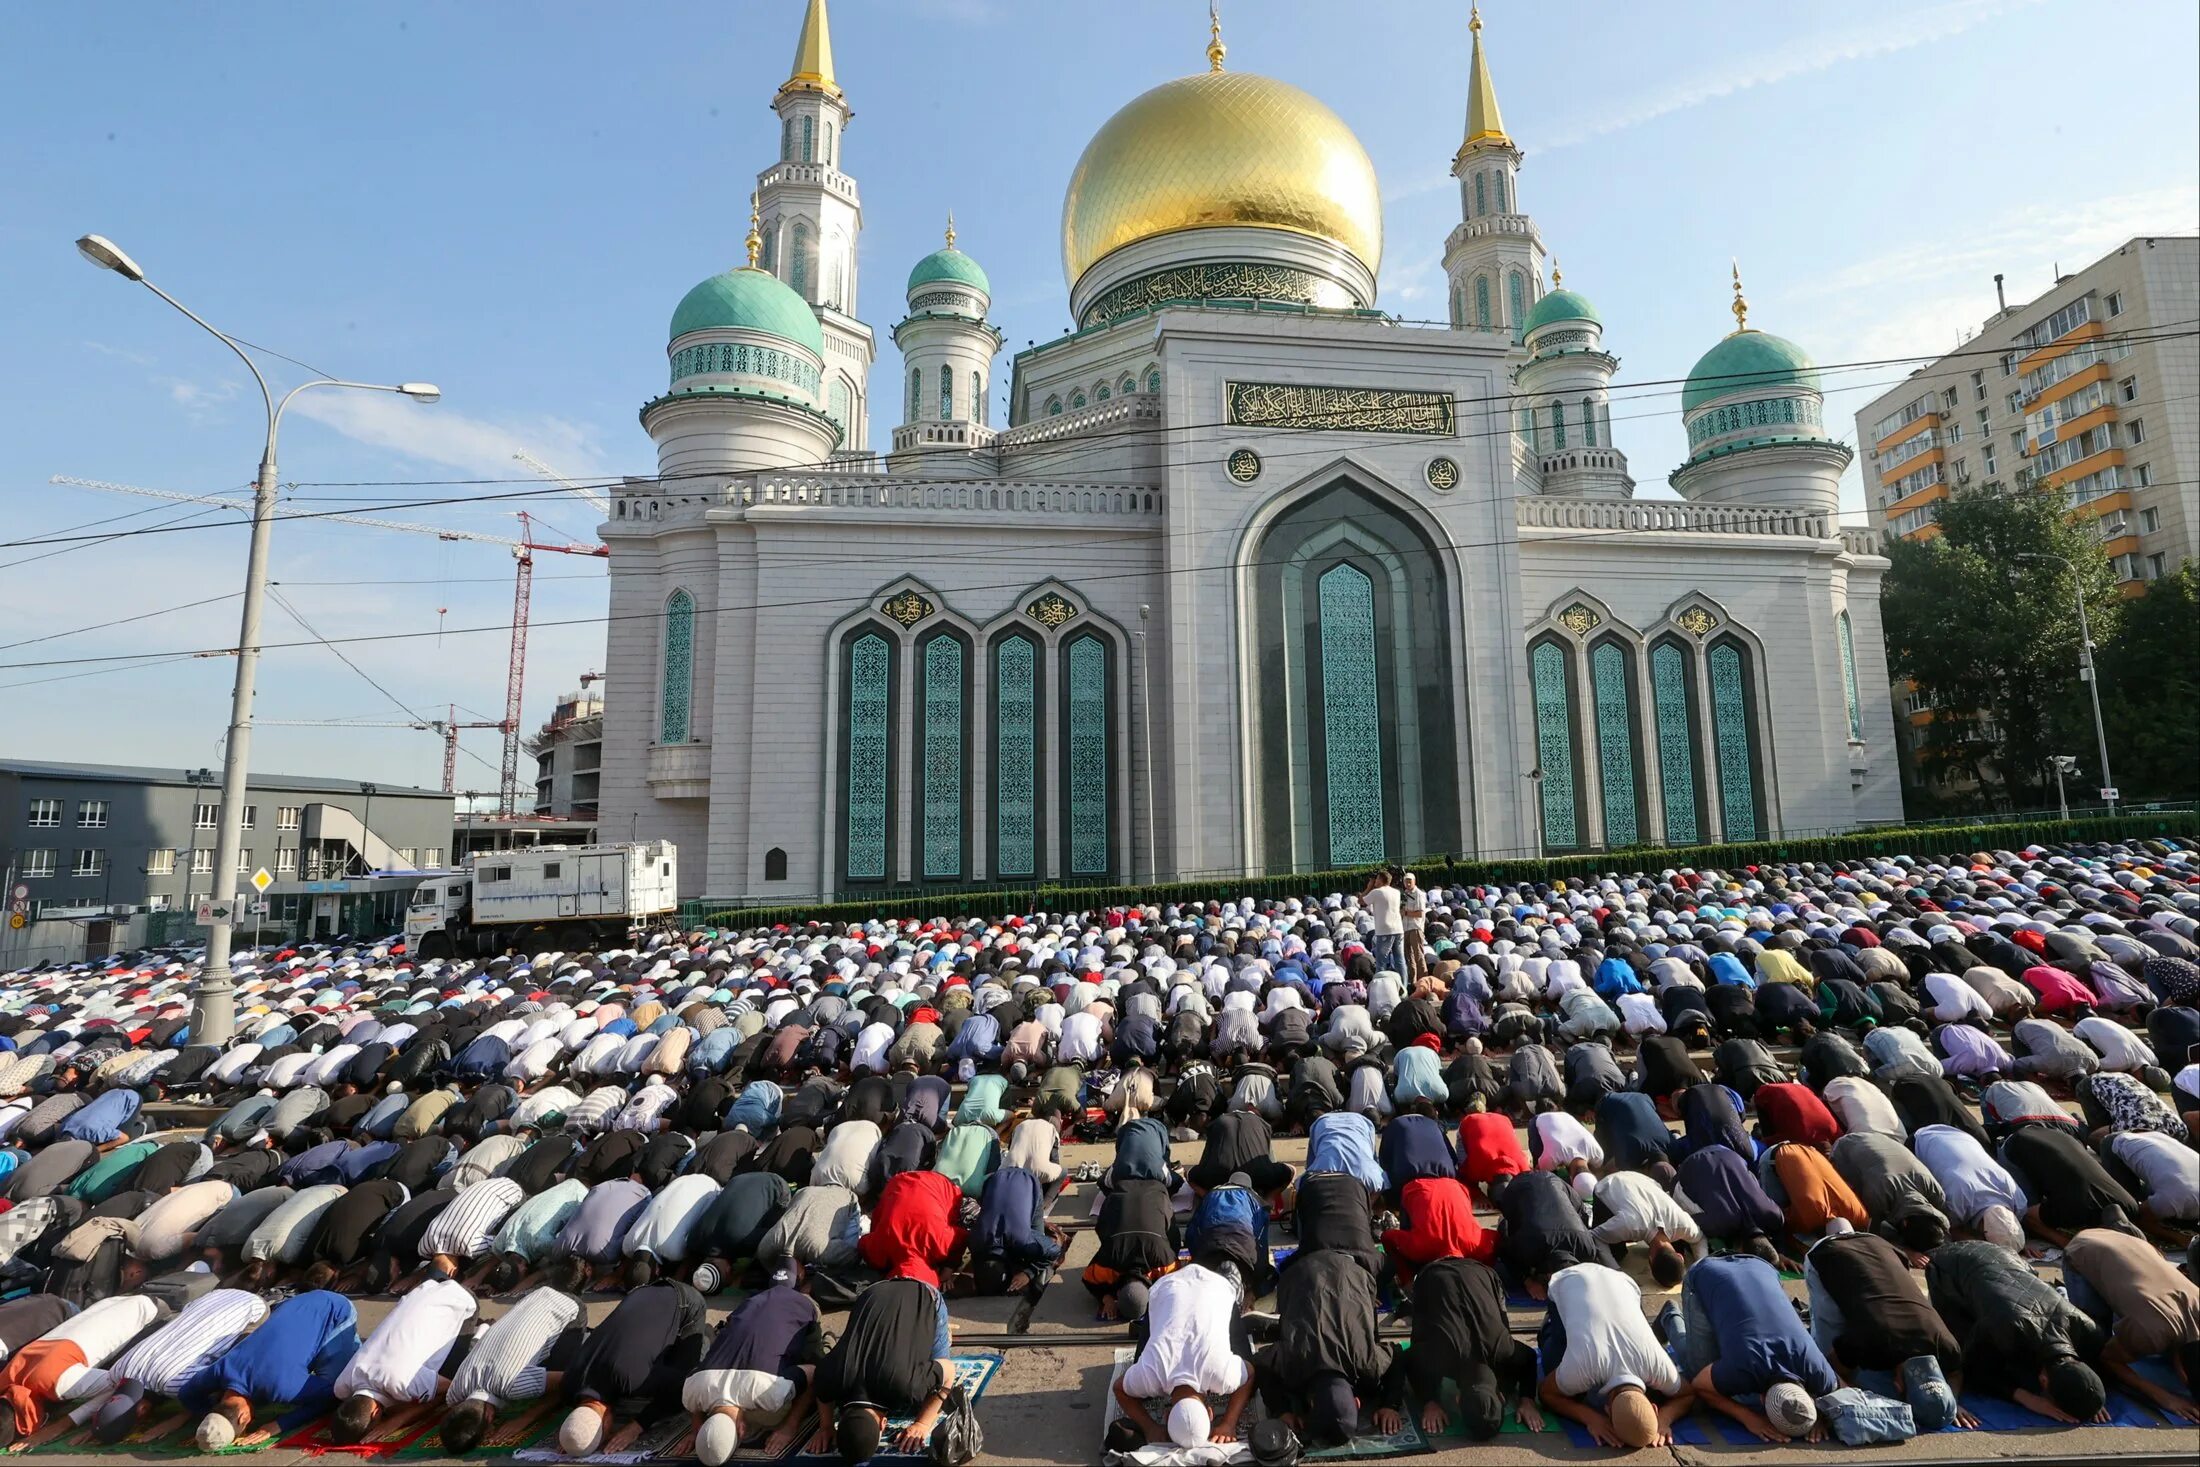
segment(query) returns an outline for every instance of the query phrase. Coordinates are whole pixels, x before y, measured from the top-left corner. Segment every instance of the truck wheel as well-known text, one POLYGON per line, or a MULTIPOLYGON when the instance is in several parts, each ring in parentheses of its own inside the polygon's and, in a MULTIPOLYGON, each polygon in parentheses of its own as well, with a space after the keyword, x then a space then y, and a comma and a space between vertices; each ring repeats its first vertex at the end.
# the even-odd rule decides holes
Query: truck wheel
POLYGON ((420 940, 417 956, 423 960, 446 958, 451 955, 452 947, 448 934, 438 931, 425 934, 420 940))

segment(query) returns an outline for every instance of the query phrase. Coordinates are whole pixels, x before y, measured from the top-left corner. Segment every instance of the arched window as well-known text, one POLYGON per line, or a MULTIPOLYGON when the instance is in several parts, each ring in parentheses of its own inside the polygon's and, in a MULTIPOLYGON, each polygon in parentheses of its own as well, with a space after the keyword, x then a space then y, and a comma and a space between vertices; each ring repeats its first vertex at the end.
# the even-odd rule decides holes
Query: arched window
POLYGON ((1475 310, 1475 326, 1480 329, 1488 329, 1492 324, 1490 279, 1485 275, 1477 275, 1474 280, 1475 310))
POLYGON ((1698 727, 1693 656, 1683 644, 1671 639, 1658 642, 1650 652, 1650 671, 1660 777, 1665 843, 1671 846, 1692 844, 1702 840, 1701 795, 1697 772, 1698 727))
POLYGON ((1330 861, 1348 866, 1381 861, 1386 854, 1381 716, 1381 678, 1378 667, 1374 584, 1370 576, 1350 562, 1341 562, 1320 576, 1317 585, 1324 763, 1330 861))
POLYGON ((1567 446, 1567 432, 1563 404, 1554 400, 1549 407, 1550 427, 1553 437, 1552 451, 1564 450, 1567 446))
POLYGON ((1493 175, 1496 207, 1500 214, 1508 212, 1508 187, 1506 171, 1500 169, 1493 175))
POLYGON ((1046 401, 1045 414, 1050 417, 1060 415, 1063 411, 1063 403, 1059 397, 1051 397, 1046 401))
POLYGON ((1845 608, 1837 614, 1836 623, 1837 644, 1841 660, 1849 738, 1853 742, 1861 742, 1863 738, 1863 719, 1855 657, 1853 630, 1849 612, 1845 608))
POLYGON ((793 157, 795 124, 793 118, 783 120, 781 161, 791 161, 793 157))
POLYGON ((948 365, 942 365, 939 370, 939 418, 944 421, 953 419, 954 414, 953 396, 953 371, 948 365))
POLYGON ((890 879, 893 809, 895 643, 877 630, 866 630, 847 639, 843 656, 843 682, 847 709, 842 763, 845 808, 843 870, 849 883, 882 882, 890 879))
POLYGON ((1087 406, 1087 401, 1084 393, 1079 390, 1073 392, 1069 405, 1072 410, 1081 410, 1087 406))
POLYGON ((833 125, 829 121, 824 124, 823 133, 823 149, 821 161, 830 167, 835 162, 834 155, 835 134, 833 125))
POLYGON ((973 415, 981 425, 989 423, 989 403, 985 394, 983 374, 973 371, 971 378, 971 400, 973 407, 973 415))
POLYGON ((1516 342, 1522 337, 1528 307, 1526 278, 1517 270, 1510 273, 1507 283, 1508 287, 1509 325, 1516 342))
POLYGON ((1118 384, 1117 391, 1119 396, 1125 396, 1133 394, 1136 390, 1136 384, 1135 379, 1127 375, 1118 384))
POLYGON ((1039 645, 1027 635, 1013 634, 996 639, 992 649, 993 748, 991 802, 994 815, 992 875, 1001 878, 1037 877, 1037 859, 1041 841, 1040 783, 1042 722, 1039 645))
POLYGON ((1112 867, 1110 732, 1113 710, 1113 656, 1109 644, 1097 633, 1085 632, 1068 641, 1062 652, 1062 766, 1060 776, 1065 852, 1064 871, 1071 877, 1109 875, 1112 867))
POLYGON ((808 163, 814 162, 815 122, 813 118, 806 116, 801 119, 801 161, 808 163))
POLYGON ((1456 281, 1451 284, 1449 292, 1449 320, 1452 327, 1456 329, 1465 326, 1463 295, 1462 290, 1456 281))
POLYGON ((922 388, 923 374, 921 368, 912 368, 911 373, 907 408, 905 414, 905 421, 916 421, 921 417, 922 388))
POLYGON ((1596 725, 1605 845, 1612 849, 1636 844, 1642 839, 1633 660, 1627 647, 1609 637, 1593 646, 1589 655, 1590 687, 1596 725))
POLYGON ((1104 381, 1095 385, 1094 394, 1094 401, 1099 402, 1105 402, 1111 399, 1111 389, 1109 384, 1104 381))
POLYGON ((690 740, 693 673, 694 599, 684 588, 675 590, 665 604, 661 677, 660 744, 685 744, 690 740))
POLYGON ((1712 645, 1706 657, 1712 715, 1712 730, 1724 839, 1731 842, 1757 839, 1762 833, 1760 784, 1757 763, 1755 702, 1750 654, 1738 643, 1728 638, 1712 645))
POLYGON ((1580 843, 1576 801, 1578 742, 1575 729, 1574 678, 1571 653, 1563 643, 1553 638, 1539 641, 1530 650, 1531 685, 1535 719, 1543 843, 1547 850, 1571 849, 1580 843))
POLYGON ((921 716, 921 873, 926 881, 959 879, 964 872, 967 748, 966 645, 952 632, 939 632, 921 644, 922 675, 921 716))
POLYGON ((841 447, 847 447, 850 426, 852 402, 850 391, 845 379, 836 377, 831 385, 828 403, 828 414, 841 431, 841 447))
POLYGON ((809 230, 807 224, 799 221, 793 226, 791 243, 792 257, 790 261, 789 284, 797 294, 809 300, 811 275, 809 255, 809 230))
POLYGON ((764 860, 764 881, 785 881, 787 877, 788 860, 786 850, 775 846, 766 852, 764 860))
POLYGON ((1584 397, 1580 402, 1583 442, 1584 446, 1593 448, 1598 446, 1598 437, 1594 399, 1584 397))
POLYGON ((1536 415, 1532 406, 1523 406, 1520 410, 1521 432, 1528 442, 1532 452, 1540 452, 1540 437, 1536 415))
POLYGON ((1484 175, 1476 173, 1473 180, 1474 210, 1476 217, 1481 217, 1487 214, 1486 184, 1484 175))
POLYGON ((1146 392, 1157 394, 1161 391, 1161 375, 1157 367, 1149 368, 1146 378, 1146 392))
POLYGON ((763 228, 762 266, 767 272, 776 273, 778 224, 777 220, 765 221, 763 228))

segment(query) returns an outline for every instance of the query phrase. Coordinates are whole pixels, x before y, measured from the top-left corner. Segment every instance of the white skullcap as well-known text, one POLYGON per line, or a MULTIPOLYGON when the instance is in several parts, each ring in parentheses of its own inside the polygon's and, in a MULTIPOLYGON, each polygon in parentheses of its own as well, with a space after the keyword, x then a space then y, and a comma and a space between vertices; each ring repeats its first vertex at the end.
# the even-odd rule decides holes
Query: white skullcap
POLYGON ((586 1404, 577 1406, 564 1418, 558 1433, 559 1450, 568 1457, 583 1457, 593 1454, 603 1439, 603 1418, 586 1404))
POLYGON ((1190 1396, 1174 1404, 1168 1413, 1167 1424, 1170 1439, 1179 1447, 1203 1446, 1209 1443, 1212 1429, 1212 1417, 1206 1402, 1198 1396, 1190 1396))

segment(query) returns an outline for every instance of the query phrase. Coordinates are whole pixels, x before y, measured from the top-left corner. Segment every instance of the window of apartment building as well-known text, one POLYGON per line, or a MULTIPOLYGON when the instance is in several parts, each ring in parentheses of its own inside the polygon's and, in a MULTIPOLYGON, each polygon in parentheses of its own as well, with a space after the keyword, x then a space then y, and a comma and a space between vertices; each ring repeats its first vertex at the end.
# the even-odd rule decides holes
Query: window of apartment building
POLYGON ((277 850, 275 871, 278 876, 290 876, 295 874, 297 866, 297 849, 293 847, 282 847, 277 850))
POLYGON ((2137 402, 2138 394, 2136 375, 2122 378, 2118 384, 2118 390, 2121 401, 2128 403, 2137 402))
POLYGON ((2165 552, 2158 552, 2146 556, 2147 576, 2149 580, 2161 579, 2167 572, 2167 557, 2165 552))
POLYGON ((2150 464, 2140 464, 2129 467, 2130 488, 2148 488, 2152 483, 2150 464))
POLYGON ((241 827, 245 830, 251 830, 255 828, 256 822, 256 805, 247 804, 243 809, 241 827))
POLYGON ((423 868, 428 869, 439 869, 444 863, 443 858, 444 854, 442 848, 427 848, 424 853, 423 868))
POLYGON ((170 910, 171 898, 164 894, 155 894, 149 896, 147 900, 147 907, 149 911, 160 912, 170 910))
POLYGON ((1981 401, 1987 401, 1987 391, 1984 370, 1972 372, 1971 378, 1975 399, 1981 401))
POLYGON ((2145 422, 2141 419, 2134 418, 2126 426, 2126 438, 2129 445, 2136 446, 2146 441, 2145 422))
POLYGON ((28 806, 27 825, 34 828, 52 828, 61 826, 63 803, 60 799, 31 799, 28 806))
POLYGON ((212 830, 217 828, 219 816, 219 804, 199 804, 195 806, 194 827, 201 830, 212 830))
POLYGON ((1950 422, 1949 427, 1949 442, 1954 443, 1960 443, 1964 436, 1964 426, 1958 422, 1950 422))
POLYGON ((1995 452, 1992 444, 1988 443, 1982 447, 1983 467, 1984 473, 1990 478, 1997 474, 1998 470, 1995 452))
POLYGON ((2021 413, 2022 407, 2023 395, 2021 391, 2008 394, 2005 400, 2008 411, 2013 414, 2021 413))
POLYGON ((45 878, 54 876, 57 869, 58 852, 50 849, 29 849, 24 852, 21 875, 27 878, 45 878))
POLYGON ((2141 510, 2140 517, 2141 534, 2156 534, 2160 528, 2160 513, 2158 508, 2150 507, 2141 510))
POLYGON ((78 877, 98 876, 104 873, 106 868, 106 854, 103 849, 91 848, 79 848, 76 852, 71 874, 78 877))
POLYGON ((1989 409, 1981 408, 1976 411, 1978 430, 1982 437, 1990 434, 1991 428, 1991 421, 1989 409))
POLYGON ((163 876, 173 874, 176 862, 176 851, 172 848, 154 848, 148 851, 145 874, 163 876))
POLYGON ((200 875, 212 874, 215 853, 209 849, 200 848, 192 851, 192 873, 200 875))
POLYGON ((2017 363, 2020 359, 2022 354, 2016 351, 2011 351, 2003 354, 2000 360, 2002 376, 2007 377, 2015 374, 2017 363))
POLYGON ((250 848, 239 848, 236 869, 237 874, 248 875, 255 869, 253 858, 253 853, 250 848))
POLYGON ((294 831, 300 828, 301 807, 278 807, 278 830, 294 831))
POLYGON ((2020 430, 2010 435, 2010 448, 2021 455, 2025 445, 2024 431, 2020 430))
POLYGON ((2108 293, 2105 301, 2107 316, 2112 317, 2120 316, 2124 309, 2123 297, 2121 291, 2108 293))
POLYGON ((1960 398, 1958 390, 1952 387, 1944 390, 1942 397, 1943 408, 1949 412, 1955 411, 1959 404, 1960 398))
POLYGON ((80 828, 101 829, 107 827, 110 806, 107 800, 79 800, 77 812, 77 823, 80 828))
POLYGON ((416 848, 398 848, 399 866, 408 869, 416 869, 415 859, 417 854, 416 848))

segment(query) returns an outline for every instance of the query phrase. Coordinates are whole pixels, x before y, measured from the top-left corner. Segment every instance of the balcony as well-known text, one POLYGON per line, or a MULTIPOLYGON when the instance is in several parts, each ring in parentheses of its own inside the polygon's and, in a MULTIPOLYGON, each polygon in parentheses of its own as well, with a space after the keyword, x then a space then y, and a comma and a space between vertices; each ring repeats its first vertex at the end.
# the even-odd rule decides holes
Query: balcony
POLYGON ((646 775, 651 794, 658 799, 707 799, 710 793, 711 777, 711 747, 707 742, 671 745, 657 744, 649 747, 646 775))

